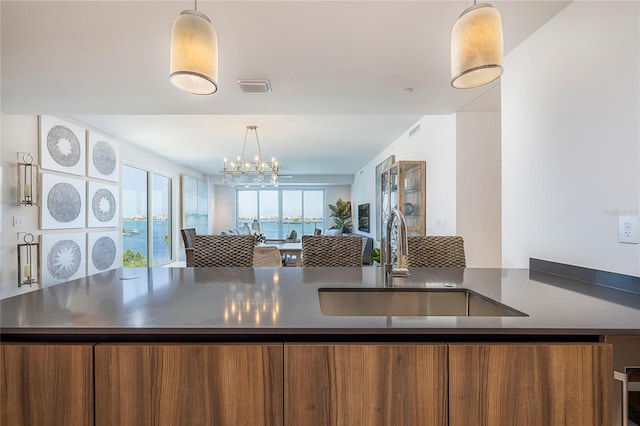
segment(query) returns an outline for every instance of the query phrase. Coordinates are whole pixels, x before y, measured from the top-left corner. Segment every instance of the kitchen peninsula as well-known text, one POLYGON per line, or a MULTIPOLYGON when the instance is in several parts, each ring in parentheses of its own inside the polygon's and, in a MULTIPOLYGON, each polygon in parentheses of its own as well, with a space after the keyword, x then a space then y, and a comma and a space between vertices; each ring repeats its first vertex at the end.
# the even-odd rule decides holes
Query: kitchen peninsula
POLYGON ((640 335, 640 295, 521 269, 457 269, 411 268, 411 278, 395 280, 397 288, 468 289, 521 312, 527 316, 423 316, 419 317, 331 316, 321 313, 318 292, 320 288, 382 288, 383 282, 381 267, 351 268, 166 268, 113 270, 1 301, 3 387, 51 379, 57 387, 56 404, 40 418, 24 393, 3 395, 4 416, 23 419, 64 418, 66 424, 386 424, 419 425, 506 424, 611 424, 611 346, 602 342, 606 335, 640 335))

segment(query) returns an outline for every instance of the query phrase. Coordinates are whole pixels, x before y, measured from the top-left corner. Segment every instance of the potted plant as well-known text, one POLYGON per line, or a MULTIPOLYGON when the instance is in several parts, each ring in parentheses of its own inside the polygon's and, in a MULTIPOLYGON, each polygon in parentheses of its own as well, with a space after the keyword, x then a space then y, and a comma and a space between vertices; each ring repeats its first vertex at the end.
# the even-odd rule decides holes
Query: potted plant
POLYGON ((381 252, 380 248, 375 248, 371 250, 371 256, 373 263, 374 261, 374 265, 380 265, 381 256, 381 252))
POLYGON ((330 204, 329 207, 331 211, 330 215, 334 220, 334 226, 330 229, 341 229, 343 233, 348 233, 352 232, 352 218, 351 203, 348 201, 343 201, 340 197, 334 205, 330 204))

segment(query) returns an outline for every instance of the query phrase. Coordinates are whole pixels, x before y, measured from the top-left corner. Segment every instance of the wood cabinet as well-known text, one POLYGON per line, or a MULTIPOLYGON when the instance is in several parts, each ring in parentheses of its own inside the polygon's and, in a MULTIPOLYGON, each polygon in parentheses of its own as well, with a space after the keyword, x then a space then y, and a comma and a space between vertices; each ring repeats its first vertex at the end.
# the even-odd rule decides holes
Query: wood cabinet
POLYGON ((379 226, 381 230, 381 238, 385 238, 385 225, 387 217, 393 209, 398 208, 405 217, 409 236, 421 236, 426 234, 426 208, 425 204, 426 166, 425 161, 399 161, 386 169, 381 173, 382 207, 382 222, 379 226))
POLYGON ((19 425, 84 426, 93 425, 93 357, 91 344, 17 344, 5 343, 0 346, 0 424, 7 426, 19 425))
POLYGON ((468 425, 492 426, 509 425, 527 426, 554 425, 598 426, 611 424, 612 353, 610 345, 594 344, 537 344, 450 344, 449 352, 449 426, 468 425))
POLYGON ((613 397, 613 425, 620 425, 625 417, 630 425, 635 424, 640 424, 640 375, 637 374, 640 372, 640 336, 620 335, 613 336, 605 336, 605 342, 612 344, 613 350, 613 368, 617 371, 628 374, 629 386, 627 395, 628 399, 628 405, 627 412, 623 414, 622 405, 623 398, 622 389, 618 381, 614 382, 613 397))
POLYGON ((98 344, 95 350, 96 398, 96 425, 282 425, 282 391, 283 387, 282 348, 281 344, 98 344))
POLYGON ((323 425, 446 425, 447 418, 446 385, 446 359, 447 347, 443 344, 285 344, 285 379, 284 387, 285 425, 325 426, 323 425))
POLYGON ((193 344, 187 343, 165 344, 0 344, 0 425, 94 425, 125 425, 310 425, 430 425, 607 426, 612 424, 612 349, 610 344, 586 343, 442 343, 355 343, 193 344))

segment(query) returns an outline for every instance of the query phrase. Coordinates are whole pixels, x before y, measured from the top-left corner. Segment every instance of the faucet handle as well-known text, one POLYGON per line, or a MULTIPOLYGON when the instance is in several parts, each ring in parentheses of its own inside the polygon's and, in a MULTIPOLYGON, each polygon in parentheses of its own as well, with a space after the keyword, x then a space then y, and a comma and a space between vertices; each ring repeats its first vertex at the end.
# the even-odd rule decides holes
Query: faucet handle
POLYGON ((409 271, 406 267, 397 267, 392 269, 391 274, 394 277, 398 277, 403 278, 410 277, 411 275, 409 271))

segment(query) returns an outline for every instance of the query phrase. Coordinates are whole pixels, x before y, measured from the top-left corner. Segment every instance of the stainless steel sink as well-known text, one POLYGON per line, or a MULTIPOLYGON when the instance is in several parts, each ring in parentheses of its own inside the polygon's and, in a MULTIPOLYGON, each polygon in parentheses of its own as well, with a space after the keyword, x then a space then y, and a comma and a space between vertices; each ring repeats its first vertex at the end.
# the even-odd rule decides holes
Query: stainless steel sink
POLYGON ((529 316, 524 313, 468 289, 383 288, 320 288, 318 291, 321 311, 324 315, 333 316, 529 316))

